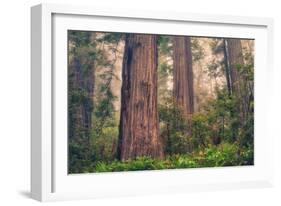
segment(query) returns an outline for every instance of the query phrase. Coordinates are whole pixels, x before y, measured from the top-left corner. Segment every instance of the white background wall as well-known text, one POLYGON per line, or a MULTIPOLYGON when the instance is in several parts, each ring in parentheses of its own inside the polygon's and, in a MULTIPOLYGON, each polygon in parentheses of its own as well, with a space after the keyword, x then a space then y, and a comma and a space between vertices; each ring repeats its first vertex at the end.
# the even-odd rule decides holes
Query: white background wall
MULTIPOLYGON (((0 11, 0 20, 1 24, 0 41, 0 127, 0 205, 19 205, 23 206, 28 205, 38 205, 39 203, 29 198, 30 164, 30 6, 47 1, 27 0, 7 0, 1 2, 0 11)), ((275 145, 275 187, 270 189, 247 189, 235 191, 220 191, 171 195, 162 195, 105 199, 76 201, 69 202, 47 203, 47 205, 51 204, 60 205, 75 205, 79 204, 86 205, 153 205, 225 205, 229 206, 234 205, 281 205, 281 186, 280 182, 281 172, 281 163, 280 118, 281 114, 280 110, 281 100, 280 84, 281 76, 280 53, 277 46, 281 46, 281 18, 280 5, 278 5, 279 0, 257 0, 253 1, 247 0, 174 0, 167 1, 163 0, 71 0, 53 0, 47 2, 61 3, 82 4, 95 6, 100 5, 114 7, 117 9, 120 7, 140 9, 146 9, 168 11, 173 11, 212 14, 224 14, 248 16, 262 16, 274 18, 275 22, 274 40, 275 76, 274 80, 276 85, 275 94, 275 114, 272 118, 272 129, 276 132, 275 145)))

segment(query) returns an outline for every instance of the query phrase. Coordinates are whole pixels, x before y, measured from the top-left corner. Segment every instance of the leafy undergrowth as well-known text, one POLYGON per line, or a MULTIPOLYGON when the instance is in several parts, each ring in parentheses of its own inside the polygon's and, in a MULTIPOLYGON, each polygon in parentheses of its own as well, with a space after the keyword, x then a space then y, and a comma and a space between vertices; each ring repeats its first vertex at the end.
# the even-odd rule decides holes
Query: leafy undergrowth
POLYGON ((236 144, 229 144, 225 143, 218 146, 211 146, 203 150, 199 150, 187 155, 176 155, 168 156, 163 160, 159 160, 153 159, 149 157, 139 157, 134 160, 130 160, 122 162, 118 160, 115 160, 111 162, 98 162, 94 163, 91 167, 84 168, 82 172, 86 173, 93 172, 106 172, 129 171, 152 170, 187 168, 217 167, 228 166, 253 165, 253 149, 247 148, 239 149, 239 146, 236 144))

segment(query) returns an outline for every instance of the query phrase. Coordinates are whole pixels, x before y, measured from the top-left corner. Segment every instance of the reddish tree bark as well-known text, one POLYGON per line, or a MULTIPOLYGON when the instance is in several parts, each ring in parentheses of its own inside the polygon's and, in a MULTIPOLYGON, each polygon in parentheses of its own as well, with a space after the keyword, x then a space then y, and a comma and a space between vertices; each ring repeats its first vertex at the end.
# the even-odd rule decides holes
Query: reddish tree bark
POLYGON ((185 116, 189 117, 193 114, 194 110, 194 95, 193 80, 192 61, 191 46, 191 42, 190 37, 176 36, 173 40, 173 86, 174 84, 173 91, 173 95, 175 103, 182 109, 185 116))
POLYGON ((126 38, 124 55, 123 60, 121 99, 121 108, 120 127, 118 149, 118 155, 121 160, 133 159, 139 156, 149 156, 155 158, 163 158, 163 150, 159 134, 159 128, 157 102, 157 42, 156 35, 131 34, 127 34, 126 38))

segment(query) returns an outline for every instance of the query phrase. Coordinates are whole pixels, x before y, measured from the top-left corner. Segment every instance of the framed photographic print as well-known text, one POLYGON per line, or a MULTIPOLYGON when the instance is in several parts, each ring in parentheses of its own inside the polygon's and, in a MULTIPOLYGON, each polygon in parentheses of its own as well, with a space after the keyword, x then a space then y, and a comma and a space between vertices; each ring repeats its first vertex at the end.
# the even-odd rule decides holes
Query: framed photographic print
POLYGON ((264 187, 272 185, 272 135, 267 127, 270 103, 270 93, 272 74, 272 20, 265 18, 221 16, 120 10, 47 4, 42 4, 31 8, 32 18, 32 110, 31 193, 33 198, 42 201, 89 198, 141 194, 253 187, 264 187))

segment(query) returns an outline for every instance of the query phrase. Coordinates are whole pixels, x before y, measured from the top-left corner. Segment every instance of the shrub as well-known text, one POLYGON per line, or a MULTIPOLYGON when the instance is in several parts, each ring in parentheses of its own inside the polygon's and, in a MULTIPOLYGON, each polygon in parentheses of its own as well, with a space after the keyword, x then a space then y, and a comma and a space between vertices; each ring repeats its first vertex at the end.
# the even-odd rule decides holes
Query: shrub
POLYGON ((253 148, 239 148, 239 145, 236 143, 232 144, 226 143, 218 146, 208 145, 210 146, 203 150, 198 150, 190 154, 182 155, 174 155, 168 156, 163 160, 159 160, 148 157, 139 157, 133 160, 128 160, 123 162, 116 160, 108 163, 106 162, 98 162, 91 167, 93 168, 89 168, 85 171, 104 172, 127 171, 154 170, 167 169, 193 168, 210 167, 232 166, 249 165, 253 164, 253 148))
POLYGON ((158 108, 158 109, 160 121, 160 133, 162 138, 164 142, 165 147, 164 149, 166 154, 170 155, 175 154, 185 154, 190 152, 192 144, 190 140, 191 140, 191 136, 189 133, 187 120, 184 118, 182 110, 176 106, 171 98, 167 98, 166 100, 166 104, 161 105, 161 103, 158 108))

